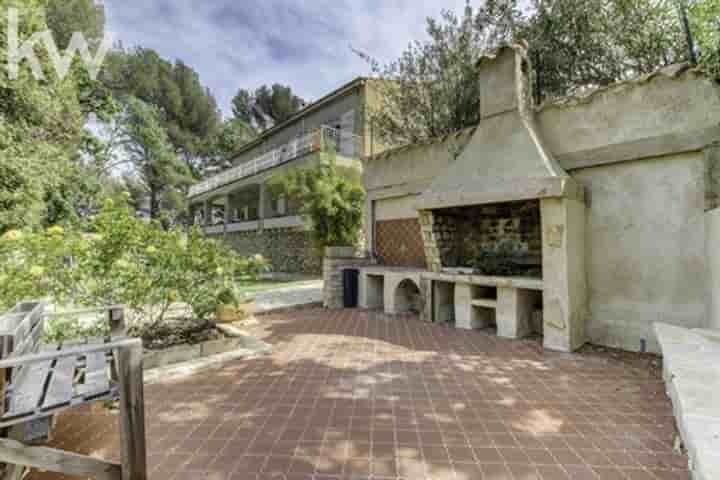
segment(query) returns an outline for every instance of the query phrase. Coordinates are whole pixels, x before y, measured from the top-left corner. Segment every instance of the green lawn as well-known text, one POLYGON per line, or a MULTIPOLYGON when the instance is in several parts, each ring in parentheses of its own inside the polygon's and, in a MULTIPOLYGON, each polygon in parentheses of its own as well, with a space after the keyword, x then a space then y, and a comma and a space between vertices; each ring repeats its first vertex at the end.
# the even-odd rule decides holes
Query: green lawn
POLYGON ((251 296, 255 295, 259 293, 296 286, 301 286, 313 282, 313 280, 293 281, 289 282, 285 281, 263 280, 242 280, 238 285, 241 291, 245 294, 251 296))

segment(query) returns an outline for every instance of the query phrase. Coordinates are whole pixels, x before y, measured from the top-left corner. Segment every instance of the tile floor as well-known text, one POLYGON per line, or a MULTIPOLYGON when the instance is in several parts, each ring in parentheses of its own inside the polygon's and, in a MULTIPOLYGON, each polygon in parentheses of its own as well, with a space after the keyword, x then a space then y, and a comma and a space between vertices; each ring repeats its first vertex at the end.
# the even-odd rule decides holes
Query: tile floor
MULTIPOLYGON (((183 379, 145 387, 151 479, 166 480, 284 479, 288 480, 389 479, 425 480, 688 479, 686 456, 673 453, 674 419, 660 378, 609 357, 544 353, 536 341, 504 341, 487 332, 470 332, 423 324, 414 316, 390 317, 374 312, 309 309, 263 317, 253 333, 276 346, 272 354, 229 364, 183 379)), ((117 460, 118 436, 114 414, 98 406, 91 410, 67 414, 58 420, 54 445, 117 460)), ((32 480, 64 478, 57 475, 34 473, 32 480)))

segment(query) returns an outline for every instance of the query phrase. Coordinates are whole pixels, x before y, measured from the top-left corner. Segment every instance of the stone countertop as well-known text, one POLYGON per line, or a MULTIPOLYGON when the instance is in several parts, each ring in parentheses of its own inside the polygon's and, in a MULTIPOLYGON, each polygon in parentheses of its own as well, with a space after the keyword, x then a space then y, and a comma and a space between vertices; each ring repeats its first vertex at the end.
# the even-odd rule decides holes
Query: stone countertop
POLYGON ((533 290, 543 290, 544 286, 543 279, 531 277, 510 277, 488 276, 450 272, 433 272, 422 269, 400 267, 380 266, 366 266, 358 269, 364 273, 374 275, 394 274, 420 275, 422 278, 453 283, 464 283, 481 285, 514 288, 519 288, 533 290))
POLYGON ((539 278, 525 277, 505 277, 474 275, 451 273, 437 273, 427 272, 423 274, 423 278, 454 283, 463 283, 487 286, 492 286, 533 290, 543 290, 544 286, 543 280, 539 278))
POLYGON ((663 353, 663 373, 668 393, 673 403, 675 417, 689 456, 694 480, 713 480, 720 479, 720 331, 700 330, 693 330, 660 323, 655 323, 655 331, 663 353))

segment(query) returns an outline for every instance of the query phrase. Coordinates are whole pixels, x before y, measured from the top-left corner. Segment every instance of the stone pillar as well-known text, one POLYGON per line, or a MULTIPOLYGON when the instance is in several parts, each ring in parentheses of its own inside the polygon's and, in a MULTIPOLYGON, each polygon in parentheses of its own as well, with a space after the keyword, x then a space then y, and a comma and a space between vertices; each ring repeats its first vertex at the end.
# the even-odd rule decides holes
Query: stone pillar
POLYGON ((433 213, 430 211, 419 211, 419 220, 424 244, 425 252, 429 270, 437 273, 442 271, 442 261, 440 251, 438 247, 438 241, 437 234, 435 230, 435 219, 433 213))
POLYGON ((366 239, 367 243, 366 247, 369 255, 373 259, 375 256, 374 229, 375 223, 375 202, 368 197, 366 201, 365 222, 364 221, 366 239))
POLYGON ((370 265, 370 260, 366 257, 359 255, 354 247, 327 247, 323 264, 323 277, 324 281, 323 300, 323 304, 325 308, 336 309, 343 308, 344 304, 343 299, 343 269, 348 268, 361 268, 359 267, 370 265))
POLYGON ((515 288, 498 287, 497 291, 498 295, 497 302, 496 318, 497 328, 497 336, 505 338, 516 339, 525 337, 531 333, 532 329, 532 323, 534 292, 515 288))
POLYGON ((427 280, 432 286, 432 297, 427 299, 432 308, 432 317, 427 321, 433 321, 440 324, 453 322, 455 318, 455 314, 454 305, 455 305, 454 292, 455 285, 453 283, 427 280))
POLYGON ((543 331, 545 348, 569 352, 580 348, 586 341, 585 323, 588 315, 587 300, 587 285, 585 265, 585 237, 586 215, 584 203, 576 199, 564 198, 549 198, 541 200, 541 214, 543 225, 543 277, 544 287, 543 298, 544 320, 543 331))

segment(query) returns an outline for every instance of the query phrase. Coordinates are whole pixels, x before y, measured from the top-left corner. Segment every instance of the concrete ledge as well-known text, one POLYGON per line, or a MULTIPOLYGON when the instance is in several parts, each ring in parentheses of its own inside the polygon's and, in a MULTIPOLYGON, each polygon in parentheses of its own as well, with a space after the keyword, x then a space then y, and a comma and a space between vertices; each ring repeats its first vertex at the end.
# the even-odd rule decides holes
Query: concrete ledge
POLYGON ((270 346, 267 344, 237 331, 236 333, 223 339, 207 341, 194 345, 181 345, 162 350, 153 351, 151 350, 146 351, 143 357, 143 364, 145 369, 154 369, 191 361, 203 358, 235 351, 240 349, 252 352, 264 352, 270 350, 270 346))
POLYGON ((654 327, 663 355, 663 374, 678 426, 690 459, 690 469, 694 480, 713 480, 720 479, 720 332, 701 330, 691 330, 666 324, 656 323, 654 327))

